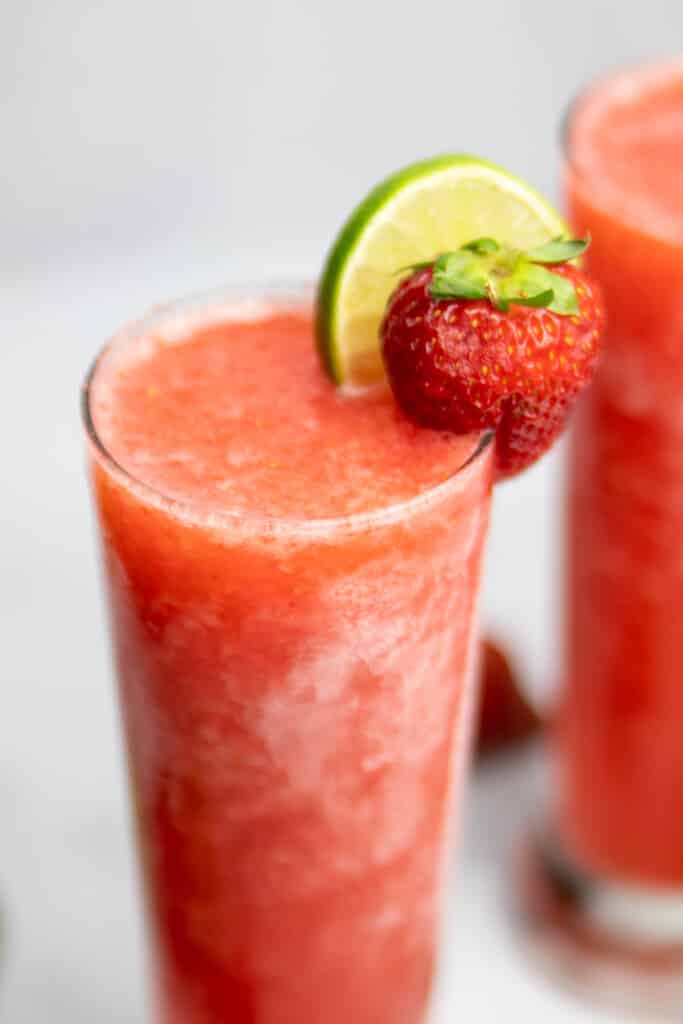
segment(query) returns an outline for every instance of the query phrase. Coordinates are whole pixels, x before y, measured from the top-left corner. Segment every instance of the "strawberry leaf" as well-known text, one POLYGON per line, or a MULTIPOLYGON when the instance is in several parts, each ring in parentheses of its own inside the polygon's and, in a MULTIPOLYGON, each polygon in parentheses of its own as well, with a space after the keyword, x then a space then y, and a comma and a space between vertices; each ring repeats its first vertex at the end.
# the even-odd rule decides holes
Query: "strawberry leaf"
POLYGON ((487 298, 487 290, 485 286, 465 279, 448 278, 434 276, 430 286, 430 293, 435 300, 444 300, 456 298, 474 300, 487 298))
POLYGON ((487 297, 487 270, 480 257, 472 251, 461 249, 454 252, 442 254, 435 262, 430 289, 432 297, 438 300, 451 298, 476 299, 483 299, 487 297))
POLYGON ((550 311, 563 315, 574 315, 579 313, 579 304, 575 289, 574 284, 561 276, 553 274, 552 276, 554 280, 553 289, 554 294, 552 302, 549 303, 547 307, 550 311))
POLYGON ((495 239, 483 237, 472 241, 461 247, 462 249, 474 252, 480 254, 489 254, 499 251, 500 247, 499 243, 495 239))
MULTIPOLYGON (((554 291, 551 289, 532 296, 512 296, 505 299, 505 310, 512 304, 531 307, 541 307, 550 308, 554 298, 554 291)), ((498 308, 504 308, 500 304, 498 308)))
POLYGON ((557 238, 543 245, 528 250, 524 255, 531 262, 537 264, 556 264, 563 263, 581 256, 586 250, 590 243, 590 235, 583 239, 569 239, 557 238))
POLYGON ((507 304, 513 303, 521 305, 544 306, 553 312, 568 315, 578 312, 578 302, 572 282, 544 267, 522 260, 511 274, 496 279, 496 298, 504 300, 507 304))
MULTIPOLYGON (((506 311, 511 304, 546 308, 561 315, 573 315, 579 311, 579 304, 573 283, 543 264, 558 264, 574 258, 584 252, 590 239, 557 239, 525 252, 500 245, 495 239, 482 237, 473 240, 455 251, 442 253, 434 260, 432 278, 429 287, 431 296, 437 301, 450 299, 479 300, 487 299, 499 309, 506 311)), ((430 264, 419 264, 410 269, 419 269, 430 264)))

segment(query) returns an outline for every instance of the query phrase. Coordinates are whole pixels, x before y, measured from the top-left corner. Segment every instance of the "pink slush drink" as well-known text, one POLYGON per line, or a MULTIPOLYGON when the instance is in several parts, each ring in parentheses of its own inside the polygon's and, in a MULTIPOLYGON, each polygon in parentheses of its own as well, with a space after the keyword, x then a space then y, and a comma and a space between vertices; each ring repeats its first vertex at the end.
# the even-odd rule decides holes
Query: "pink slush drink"
POLYGON ((581 866, 597 875, 647 886, 683 886, 683 619, 683 565, 680 554, 683 531, 683 417, 683 185, 683 65, 627 71, 590 90, 576 106, 569 127, 566 185, 571 219, 580 231, 590 230, 593 241, 586 259, 605 289, 609 323, 604 364, 578 418, 574 440, 570 497, 567 681, 559 720, 560 790, 559 821, 566 847, 581 866))
POLYGON ((525 892, 534 948, 550 971, 585 995, 649 1019, 655 1014, 678 1021, 683 1005, 683 612, 683 415, 683 187, 683 63, 616 72, 586 90, 571 109, 566 132, 565 193, 572 227, 593 237, 585 263, 602 285, 608 311, 604 355, 592 388, 577 411, 572 441, 569 483, 564 679, 554 730, 556 781, 551 825, 533 845, 525 892))
POLYGON ((473 684, 476 608, 492 476, 491 450, 478 436, 456 437, 419 429, 405 420, 385 388, 345 395, 325 378, 314 349, 311 306, 301 297, 233 299, 218 295, 162 310, 123 332, 99 358, 85 395, 93 484, 100 526, 152 944, 158 1022, 162 1024, 413 1024, 423 1021, 432 977, 450 811, 465 771, 473 684))

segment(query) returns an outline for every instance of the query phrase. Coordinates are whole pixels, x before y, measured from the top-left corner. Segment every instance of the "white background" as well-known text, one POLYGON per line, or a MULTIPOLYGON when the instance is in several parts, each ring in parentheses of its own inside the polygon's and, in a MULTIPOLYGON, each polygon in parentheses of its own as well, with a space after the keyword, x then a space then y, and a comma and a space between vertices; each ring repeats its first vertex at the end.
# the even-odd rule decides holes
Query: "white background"
MULTIPOLYGON (((118 324, 163 298, 232 280, 316 274, 331 236, 351 206, 376 179, 405 162, 438 152, 464 149, 499 161, 554 195, 558 168, 558 123, 569 98, 585 80, 616 64, 668 53, 683 36, 683 5, 652 0, 646 5, 603 0, 499 0, 435 3, 309 1, 256 3, 119 0, 3 0, 0 9, 0 634, 0 884, 9 919, 6 965, 0 977, 0 1019, 7 1024, 138 1024, 142 1021, 141 944, 135 906, 119 743, 86 489, 77 406, 79 381, 100 343, 118 324)), ((603 1019, 548 987, 531 973, 508 928, 502 896, 504 853, 533 799, 524 766, 506 764, 475 781, 457 902, 457 917, 438 1014, 439 1024, 525 1019, 571 1024, 603 1019)), ((557 454, 497 494, 487 587, 487 617, 517 653, 536 694, 546 694, 556 668, 561 463, 557 454)))

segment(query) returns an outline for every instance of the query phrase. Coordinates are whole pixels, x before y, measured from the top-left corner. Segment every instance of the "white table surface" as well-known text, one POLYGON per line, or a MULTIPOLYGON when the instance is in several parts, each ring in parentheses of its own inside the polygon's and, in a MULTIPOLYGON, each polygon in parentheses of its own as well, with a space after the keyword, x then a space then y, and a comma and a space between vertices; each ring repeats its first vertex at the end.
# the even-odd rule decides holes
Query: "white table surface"
MULTIPOLYGON (((83 464, 77 393, 85 368, 106 332, 163 297, 237 276, 237 268, 215 261, 178 269, 162 253, 144 263, 44 273, 2 283, 3 340, 0 349, 0 396, 3 408, 0 489, 0 620, 2 624, 0 707, 0 891, 8 919, 7 956, 0 979, 0 1020, 9 1024, 137 1024, 144 1020, 142 944, 136 905, 119 740, 83 464)), ((458 882, 449 913, 450 931, 434 1016, 435 1024, 498 1022, 502 1019, 581 1024, 617 1019, 586 1008, 535 976, 518 947, 504 910, 505 858, 534 799, 525 761, 513 758, 479 775, 471 788, 458 882)), ((513 558, 490 591, 489 603, 499 615, 507 604, 519 616, 518 574, 513 558)), ((533 665, 549 655, 539 645, 539 598, 529 594, 524 607, 536 624, 529 629, 533 665)), ((525 492, 549 487, 548 479, 530 476, 499 500, 510 514, 525 492)), ((551 543, 539 538, 532 523, 521 543, 551 543)), ((491 543, 496 561, 507 546, 504 535, 491 543)), ((239 276, 264 267, 243 257, 239 276)), ((539 575, 533 568, 526 580, 533 588, 539 575)), ((528 508, 517 520, 528 524, 528 508)))

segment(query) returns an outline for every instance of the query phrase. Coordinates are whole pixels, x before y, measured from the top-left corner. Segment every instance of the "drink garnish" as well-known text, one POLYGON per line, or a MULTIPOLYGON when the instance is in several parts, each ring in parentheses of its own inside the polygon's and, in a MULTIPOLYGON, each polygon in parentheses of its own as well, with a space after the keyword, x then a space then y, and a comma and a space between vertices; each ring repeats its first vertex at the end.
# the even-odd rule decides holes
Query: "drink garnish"
POLYGON ((508 247, 532 251, 568 234, 565 223, 545 198, 521 180, 493 164, 471 156, 456 154, 425 160, 402 169, 376 186, 351 214, 332 245, 321 278, 318 294, 316 328, 318 345, 324 367, 337 385, 356 387, 378 382, 384 375, 379 342, 379 329, 387 302, 396 286, 396 273, 399 268, 423 262, 432 263, 439 253, 452 251, 473 239, 495 238, 508 247))

